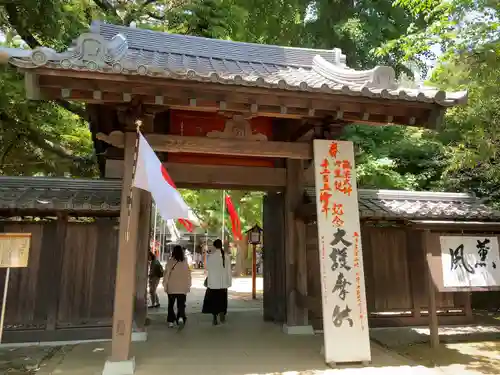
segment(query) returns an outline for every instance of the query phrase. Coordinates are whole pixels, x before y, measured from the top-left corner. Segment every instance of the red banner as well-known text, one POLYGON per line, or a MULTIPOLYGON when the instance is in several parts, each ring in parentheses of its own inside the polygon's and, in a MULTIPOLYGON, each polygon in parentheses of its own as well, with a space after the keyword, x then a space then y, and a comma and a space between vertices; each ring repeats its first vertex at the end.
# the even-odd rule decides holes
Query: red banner
POLYGON ((233 238, 236 240, 242 240, 242 238, 241 223, 236 210, 231 199, 230 195, 226 194, 225 199, 225 201, 228 213, 229 213, 232 225, 233 238))

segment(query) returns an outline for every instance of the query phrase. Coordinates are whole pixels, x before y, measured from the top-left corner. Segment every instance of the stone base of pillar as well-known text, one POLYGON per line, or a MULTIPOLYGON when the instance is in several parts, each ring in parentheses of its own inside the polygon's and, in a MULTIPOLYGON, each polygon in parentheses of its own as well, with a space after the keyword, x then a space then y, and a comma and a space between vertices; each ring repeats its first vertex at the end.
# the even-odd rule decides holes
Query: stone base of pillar
POLYGON ((283 332, 290 335, 314 335, 314 330, 312 326, 311 325, 297 326, 289 326, 285 324, 283 326, 283 332))
POLYGON ((135 371, 135 358, 131 358, 130 360, 124 361, 119 361, 117 362, 108 360, 105 364, 103 370, 102 375, 134 375, 135 371))

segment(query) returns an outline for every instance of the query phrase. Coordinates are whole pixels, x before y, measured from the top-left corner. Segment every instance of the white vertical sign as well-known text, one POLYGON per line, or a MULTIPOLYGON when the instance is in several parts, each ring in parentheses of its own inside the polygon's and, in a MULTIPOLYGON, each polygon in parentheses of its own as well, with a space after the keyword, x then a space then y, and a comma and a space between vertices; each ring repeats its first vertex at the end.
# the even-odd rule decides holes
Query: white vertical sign
POLYGON ((443 286, 446 288, 460 287, 465 288, 500 286, 500 258, 498 241, 497 237, 463 236, 440 236, 442 266, 443 272, 443 286))
POLYGON ((325 363, 370 361, 371 357, 362 254, 357 188, 354 164, 354 154, 352 142, 321 140, 314 140, 314 154, 318 235, 321 275, 325 363))

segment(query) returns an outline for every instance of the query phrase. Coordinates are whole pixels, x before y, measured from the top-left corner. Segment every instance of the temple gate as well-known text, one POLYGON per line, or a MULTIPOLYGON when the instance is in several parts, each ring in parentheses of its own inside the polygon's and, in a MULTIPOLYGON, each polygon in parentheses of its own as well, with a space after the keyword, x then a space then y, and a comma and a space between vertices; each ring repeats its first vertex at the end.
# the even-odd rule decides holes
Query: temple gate
POLYGON ((297 209, 302 205, 305 188, 313 184, 309 167, 313 156, 311 139, 336 139, 347 124, 358 123, 374 125, 397 124, 437 129, 447 108, 467 102, 466 92, 448 93, 432 88, 399 88, 393 68, 380 66, 364 71, 349 69, 340 49, 320 50, 242 43, 163 33, 96 22, 76 40, 72 48, 60 53, 45 47, 33 50, 3 49, 9 63, 19 68, 25 75, 27 96, 32 99, 59 99, 85 102, 102 178, 122 178, 122 189, 113 327, 113 341, 110 365, 130 365, 130 342, 134 313, 134 298, 129 291, 136 290, 136 265, 138 241, 144 241, 148 220, 139 220, 142 198, 133 200, 130 212, 130 236, 125 236, 128 215, 127 196, 130 188, 136 124, 141 124, 141 130, 160 157, 178 187, 259 189, 270 192, 266 199, 265 224, 272 222, 278 238, 264 235, 265 246, 276 249, 266 271, 266 290, 277 296, 276 300, 265 299, 265 318, 283 322, 288 333, 309 332, 308 273, 306 248, 307 224, 297 209))

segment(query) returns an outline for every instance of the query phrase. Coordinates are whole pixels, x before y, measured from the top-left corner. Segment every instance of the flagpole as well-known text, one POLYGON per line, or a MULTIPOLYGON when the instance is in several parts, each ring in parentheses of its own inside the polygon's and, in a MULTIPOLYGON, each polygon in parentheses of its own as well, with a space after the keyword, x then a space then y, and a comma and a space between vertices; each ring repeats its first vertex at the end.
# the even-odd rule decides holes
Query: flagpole
POLYGON ((225 239, 225 200, 225 191, 223 188, 222 193, 222 237, 221 239, 224 247, 225 239))
POLYGON ((134 148, 134 152, 132 170, 132 175, 131 184, 129 189, 128 202, 127 222, 126 237, 126 241, 129 242, 130 224, 131 214, 133 194, 133 187, 137 166, 138 154, 139 144, 140 128, 142 124, 142 120, 138 120, 135 122, 136 128, 136 139, 134 148))

